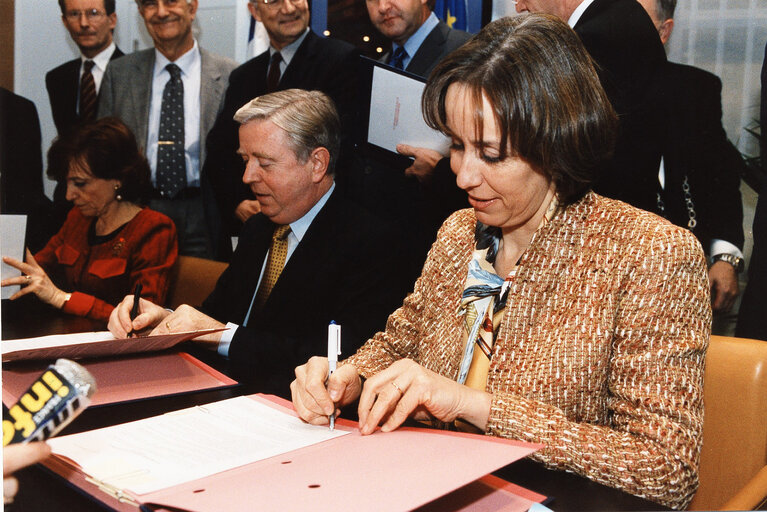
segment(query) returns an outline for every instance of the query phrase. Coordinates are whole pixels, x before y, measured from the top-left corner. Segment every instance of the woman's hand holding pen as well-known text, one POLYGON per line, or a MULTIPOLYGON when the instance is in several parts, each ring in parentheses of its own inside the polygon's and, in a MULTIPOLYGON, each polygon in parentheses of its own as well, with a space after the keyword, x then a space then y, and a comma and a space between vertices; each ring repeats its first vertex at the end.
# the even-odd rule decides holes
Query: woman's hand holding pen
POLYGON ((40 300, 49 304, 59 309, 63 307, 67 294, 56 286, 36 261, 28 248, 26 251, 26 262, 7 257, 3 257, 3 262, 11 266, 16 268, 22 272, 21 276, 5 279, 0 284, 1 286, 20 285, 21 289, 9 298, 14 300, 33 292, 40 300))
POLYGON ((341 412, 336 409, 342 407, 354 401, 360 396, 361 388, 361 381, 356 368, 352 364, 341 365, 328 379, 328 360, 324 357, 313 357, 305 364, 296 368, 296 378, 291 384, 292 400, 299 417, 308 423, 318 425, 327 425, 331 414, 341 412))
POLYGON ((328 423, 328 416, 359 397, 359 427, 362 434, 372 434, 380 423, 382 432, 396 429, 409 417, 420 419, 435 418, 449 422, 461 418, 484 431, 489 417, 491 397, 488 393, 467 387, 427 369, 411 360, 405 359, 399 361, 365 381, 364 388, 356 367, 350 364, 342 365, 327 379, 328 365, 326 358, 314 357, 305 364, 296 368, 296 378, 291 385, 292 400, 299 417, 310 424, 323 425, 328 423))

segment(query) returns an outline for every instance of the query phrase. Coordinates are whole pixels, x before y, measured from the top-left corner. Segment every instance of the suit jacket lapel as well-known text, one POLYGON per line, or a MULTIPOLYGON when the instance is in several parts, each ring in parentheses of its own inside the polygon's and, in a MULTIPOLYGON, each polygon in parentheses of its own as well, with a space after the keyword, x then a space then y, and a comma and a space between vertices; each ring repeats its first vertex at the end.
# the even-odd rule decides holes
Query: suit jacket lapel
POLYGON ((310 30, 292 58, 290 64, 286 69, 280 81, 281 85, 280 89, 286 89, 300 86, 303 80, 307 67, 304 63, 311 62, 313 58, 317 58, 316 54, 316 41, 318 37, 310 30))
POLYGON ((430 32, 412 58, 407 67, 406 71, 423 76, 426 72, 435 62, 441 53, 441 47, 445 44, 446 38, 447 25, 440 21, 438 25, 430 32))
POLYGON ((262 310, 267 313, 270 308, 282 308, 296 300, 295 291, 308 288, 306 283, 312 281, 317 272, 323 271, 318 266, 317 261, 328 261, 333 259, 321 256, 328 250, 329 234, 334 230, 334 222, 338 217, 337 213, 339 196, 334 192, 315 218, 301 242, 289 259, 262 310))
POLYGON ((225 93, 226 81, 222 79, 222 73, 215 66, 212 61, 211 56, 207 51, 200 49, 201 59, 200 113, 200 162, 204 162, 206 155, 205 144, 206 137, 213 125, 215 121, 221 101, 225 93))
POLYGON ((77 108, 79 89, 81 59, 72 60, 66 71, 66 79, 61 86, 63 88, 61 97, 65 108, 65 112, 71 112, 72 118, 70 123, 74 123, 78 119, 77 108))
POLYGON ((144 55, 135 61, 134 71, 130 77, 126 77, 130 84, 131 103, 136 106, 135 111, 136 121, 133 125, 137 127, 136 139, 145 152, 147 145, 149 112, 150 108, 152 89, 151 85, 153 80, 153 70, 155 62, 155 51, 153 48, 144 51, 144 55))

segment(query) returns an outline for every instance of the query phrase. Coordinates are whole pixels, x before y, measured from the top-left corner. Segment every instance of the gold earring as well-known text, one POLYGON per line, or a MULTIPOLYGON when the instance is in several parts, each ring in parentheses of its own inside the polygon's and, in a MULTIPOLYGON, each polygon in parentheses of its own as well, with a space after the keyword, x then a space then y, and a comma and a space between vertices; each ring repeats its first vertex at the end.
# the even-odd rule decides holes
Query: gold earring
POLYGON ((116 193, 115 199, 118 201, 122 201, 122 197, 120 193, 116 191, 118 191, 120 189, 120 185, 119 184, 115 184, 114 186, 114 190, 118 193, 116 193))

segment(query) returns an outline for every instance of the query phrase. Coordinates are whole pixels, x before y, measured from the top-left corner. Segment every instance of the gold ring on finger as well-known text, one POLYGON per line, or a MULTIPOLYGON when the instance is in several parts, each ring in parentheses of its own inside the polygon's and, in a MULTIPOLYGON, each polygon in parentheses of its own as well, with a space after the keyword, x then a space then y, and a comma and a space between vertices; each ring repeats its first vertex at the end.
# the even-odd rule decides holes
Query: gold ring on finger
POLYGON ((391 381, 391 385, 398 391, 400 395, 404 395, 404 394, 400 387, 393 381, 391 381))
POLYGON ((169 322, 166 322, 165 325, 167 330, 170 331, 170 327, 169 322))

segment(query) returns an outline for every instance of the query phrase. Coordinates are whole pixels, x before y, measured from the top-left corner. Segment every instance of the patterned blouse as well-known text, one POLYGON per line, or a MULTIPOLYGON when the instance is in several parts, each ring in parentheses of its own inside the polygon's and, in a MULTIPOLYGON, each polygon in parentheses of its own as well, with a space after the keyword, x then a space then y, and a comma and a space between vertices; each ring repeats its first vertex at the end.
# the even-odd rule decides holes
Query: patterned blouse
MULTIPOLYGON (((703 419, 703 368, 711 321, 710 297, 705 260, 701 247, 692 234, 654 215, 589 192, 582 200, 570 205, 539 230, 519 262, 508 292, 507 305, 493 345, 486 390, 493 396, 486 434, 545 444, 533 457, 550 467, 567 470, 671 507, 683 508, 696 491, 703 419)), ((452 215, 442 226, 415 287, 402 306, 389 317, 385 332, 379 332, 348 360, 366 378, 405 357, 452 379, 458 378, 464 354, 462 297, 475 244, 476 219, 472 210, 462 210, 452 215)))

